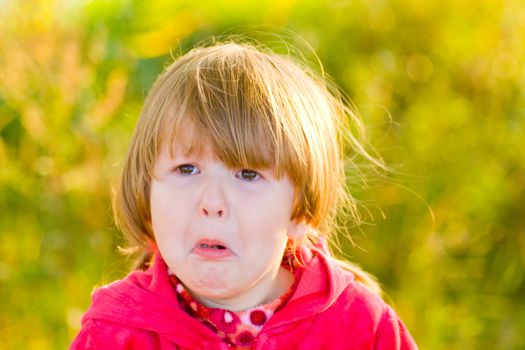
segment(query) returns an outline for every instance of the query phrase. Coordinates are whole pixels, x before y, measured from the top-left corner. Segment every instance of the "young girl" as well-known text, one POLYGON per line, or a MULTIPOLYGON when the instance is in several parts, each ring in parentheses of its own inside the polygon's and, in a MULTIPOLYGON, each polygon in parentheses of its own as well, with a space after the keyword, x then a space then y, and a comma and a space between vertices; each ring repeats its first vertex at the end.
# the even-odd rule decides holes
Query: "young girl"
POLYGON ((174 61, 154 84, 147 97, 133 136, 114 201, 116 221, 136 251, 142 253, 142 265, 124 279, 98 289, 93 296, 93 303, 82 319, 82 328, 70 349, 415 349, 416 345, 397 315, 379 296, 379 289, 373 279, 353 265, 335 259, 328 250, 325 241, 333 227, 336 210, 343 204, 351 215, 355 210, 345 185, 342 143, 346 138, 353 152, 373 162, 346 124, 359 129, 359 121, 322 79, 292 60, 247 44, 223 43, 193 50, 174 61))

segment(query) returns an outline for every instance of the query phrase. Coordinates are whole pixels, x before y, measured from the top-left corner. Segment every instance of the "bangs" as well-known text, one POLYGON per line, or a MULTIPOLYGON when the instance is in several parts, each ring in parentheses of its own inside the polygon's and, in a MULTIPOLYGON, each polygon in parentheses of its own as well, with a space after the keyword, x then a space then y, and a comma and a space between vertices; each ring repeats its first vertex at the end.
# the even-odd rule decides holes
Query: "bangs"
POLYGON ((295 162, 300 158, 298 154, 292 154, 292 141, 286 133, 286 127, 280 119, 286 112, 276 110, 275 98, 279 98, 268 88, 267 83, 256 74, 262 67, 251 67, 254 63, 241 56, 237 57, 234 55, 229 57, 233 62, 214 61, 210 62, 202 61, 197 67, 183 72, 185 76, 173 103, 174 108, 165 121, 166 127, 162 129, 167 133, 171 155, 173 155, 175 145, 181 145, 183 154, 201 156, 208 147, 216 158, 230 168, 273 169, 276 178, 280 178, 284 172, 292 175, 295 162))
POLYGON ((284 169, 276 162, 277 158, 282 160, 284 156, 276 154, 275 140, 258 125, 252 125, 240 134, 236 134, 236 130, 231 129, 217 120, 201 119, 193 113, 189 113, 176 117, 177 123, 165 130, 172 131, 167 140, 170 147, 170 154, 172 158, 177 150, 186 156, 201 158, 207 150, 211 150, 213 157, 230 168, 241 168, 260 169, 275 168, 276 173, 282 173, 284 169), (205 123, 213 120, 213 124, 205 123))

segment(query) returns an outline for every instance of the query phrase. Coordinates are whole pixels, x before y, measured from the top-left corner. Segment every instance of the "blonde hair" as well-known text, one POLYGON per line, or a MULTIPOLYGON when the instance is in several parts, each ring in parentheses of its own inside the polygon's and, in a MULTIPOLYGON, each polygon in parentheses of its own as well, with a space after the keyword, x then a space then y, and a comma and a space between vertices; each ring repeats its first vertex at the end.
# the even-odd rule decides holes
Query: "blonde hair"
MULTIPOLYGON (((358 140, 363 130, 360 120, 344 102, 343 95, 307 66, 287 56, 282 56, 260 47, 245 43, 223 42, 207 47, 198 47, 179 57, 158 77, 147 96, 133 135, 114 197, 114 211, 116 224, 122 231, 133 249, 150 255, 154 237, 151 225, 149 196, 154 167, 162 142, 173 145, 173 138, 182 137, 187 122, 211 145, 216 157, 226 165, 233 168, 260 168, 273 166, 277 177, 287 174, 295 185, 297 193, 291 219, 304 220, 312 227, 303 243, 312 246, 320 235, 328 237, 333 234, 337 210, 343 208, 346 215, 356 224, 360 221, 355 202, 345 185, 345 173, 343 145, 348 145, 351 151, 376 164, 381 163, 370 155, 358 140)), ((372 277, 351 263, 340 263, 353 272, 358 280, 378 293, 380 288, 372 277)), ((198 152, 202 145, 201 140, 190 140, 189 152, 198 152)))

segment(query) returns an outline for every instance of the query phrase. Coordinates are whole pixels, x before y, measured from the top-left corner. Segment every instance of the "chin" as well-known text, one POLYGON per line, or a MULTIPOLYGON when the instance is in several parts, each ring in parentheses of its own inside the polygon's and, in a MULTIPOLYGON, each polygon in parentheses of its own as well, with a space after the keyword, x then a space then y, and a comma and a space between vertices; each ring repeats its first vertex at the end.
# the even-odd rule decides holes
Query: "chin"
POLYGON ((237 291, 230 289, 223 289, 219 290, 215 288, 204 288, 202 289, 197 289, 192 291, 193 296, 197 299, 203 304, 209 307, 215 307, 228 308, 228 300, 236 299, 237 295, 237 291))
POLYGON ((200 276, 200 278, 191 278, 186 285, 188 285, 192 291, 197 293, 207 298, 218 297, 222 297, 229 294, 233 293, 233 283, 234 279, 227 278, 223 274, 215 272, 214 273, 210 272, 200 276))

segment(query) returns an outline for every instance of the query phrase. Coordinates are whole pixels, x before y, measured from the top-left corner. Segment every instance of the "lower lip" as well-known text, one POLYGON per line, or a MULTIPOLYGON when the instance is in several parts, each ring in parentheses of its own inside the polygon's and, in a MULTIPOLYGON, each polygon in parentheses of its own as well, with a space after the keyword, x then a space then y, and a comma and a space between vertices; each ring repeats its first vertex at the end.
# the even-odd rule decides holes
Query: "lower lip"
POLYGON ((217 260, 226 258, 230 257, 234 255, 232 251, 228 248, 224 249, 210 248, 204 248, 199 246, 194 248, 193 252, 203 258, 211 260, 217 260))

